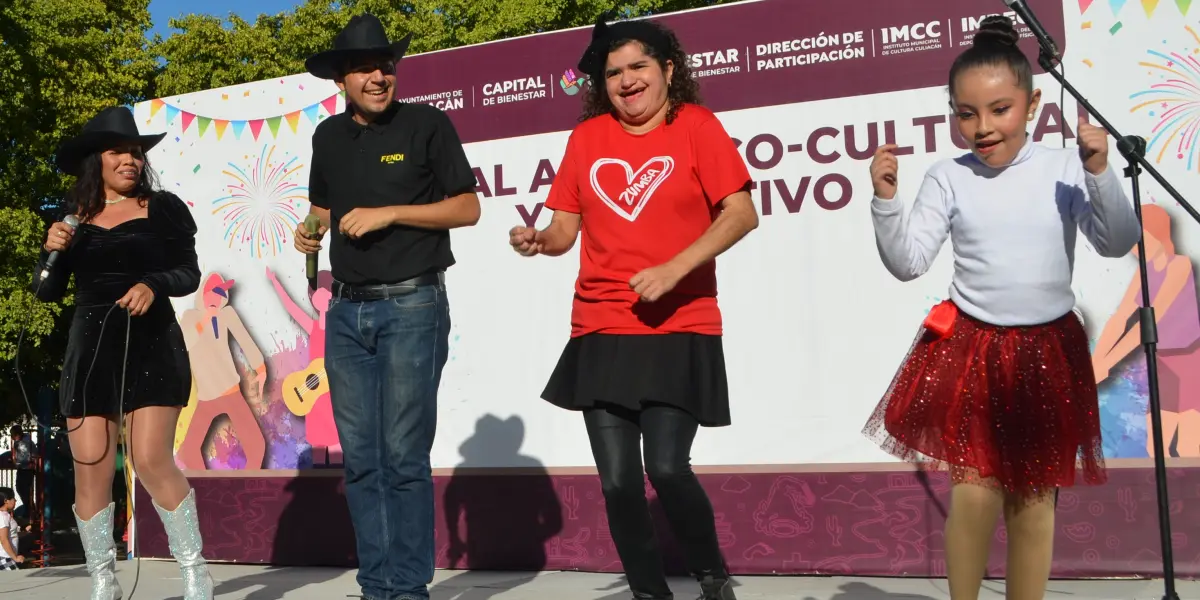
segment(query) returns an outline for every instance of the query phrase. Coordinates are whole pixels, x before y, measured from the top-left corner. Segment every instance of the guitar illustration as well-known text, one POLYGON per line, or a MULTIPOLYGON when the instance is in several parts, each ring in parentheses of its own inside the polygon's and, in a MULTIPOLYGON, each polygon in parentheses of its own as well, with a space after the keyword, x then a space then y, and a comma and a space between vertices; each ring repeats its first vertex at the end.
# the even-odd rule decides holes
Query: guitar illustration
POLYGON ((306 416, 312 409, 316 401, 320 396, 329 393, 328 379, 324 365, 324 358, 318 358, 311 361, 307 368, 288 374, 283 381, 281 390, 285 404, 290 412, 300 417, 306 416))

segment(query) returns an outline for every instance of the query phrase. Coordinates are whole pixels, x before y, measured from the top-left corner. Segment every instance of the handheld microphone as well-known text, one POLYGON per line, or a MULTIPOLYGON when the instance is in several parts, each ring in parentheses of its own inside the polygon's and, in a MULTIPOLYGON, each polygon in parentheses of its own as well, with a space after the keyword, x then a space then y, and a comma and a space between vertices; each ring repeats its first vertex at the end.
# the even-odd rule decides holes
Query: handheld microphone
POLYGON ((1049 56, 1052 64, 1057 65, 1061 60, 1061 55, 1056 44, 1035 16, 1024 0, 1004 0, 1005 5, 1017 14, 1020 19, 1029 27, 1042 48, 1049 56))
MULTIPOLYGON (((58 251, 52 251, 49 255, 45 262, 43 269, 40 274, 40 279, 45 280, 49 275, 53 267, 59 256, 60 252, 58 251)), ((78 218, 74 215, 69 215, 64 218, 63 222, 74 230, 78 228, 79 224, 78 218)))
MULTIPOLYGON (((306 275, 309 281, 311 288, 315 290, 317 286, 318 266, 318 257, 317 253, 306 255, 306 275)), ((307 232, 311 235, 316 235, 319 231, 321 224, 320 218, 314 214, 308 214, 304 221, 304 225, 307 232)))

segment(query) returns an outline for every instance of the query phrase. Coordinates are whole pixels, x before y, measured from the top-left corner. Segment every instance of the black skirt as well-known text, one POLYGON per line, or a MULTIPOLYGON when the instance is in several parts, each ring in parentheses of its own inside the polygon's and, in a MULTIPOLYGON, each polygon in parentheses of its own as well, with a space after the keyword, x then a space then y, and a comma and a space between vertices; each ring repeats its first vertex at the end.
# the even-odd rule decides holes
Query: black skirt
POLYGON ((589 334, 571 339, 567 344, 542 394, 543 399, 561 408, 580 411, 599 406, 613 405, 637 411, 645 404, 669 405, 688 412, 705 428, 731 425, 727 381, 721 336, 684 333, 640 335, 589 334))
POLYGON ((168 300, 156 298, 147 314, 130 318, 124 310, 110 305, 77 307, 72 322, 60 383, 60 410, 65 417, 78 418, 93 416, 115 417, 148 406, 183 407, 187 405, 191 389, 192 377, 184 338, 168 300))

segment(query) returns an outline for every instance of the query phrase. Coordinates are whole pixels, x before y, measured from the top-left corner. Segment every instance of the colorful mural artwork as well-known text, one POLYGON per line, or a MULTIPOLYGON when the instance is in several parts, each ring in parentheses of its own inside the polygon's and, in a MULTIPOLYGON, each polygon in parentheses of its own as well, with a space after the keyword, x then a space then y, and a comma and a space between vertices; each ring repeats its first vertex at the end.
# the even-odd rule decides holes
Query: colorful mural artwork
MULTIPOLYGON (((974 1, 952 7, 903 2, 880 14, 856 15, 814 2, 803 5, 815 33, 838 31, 839 60, 790 61, 772 43, 801 34, 776 27, 732 32, 700 11, 679 22, 707 103, 738 142, 757 183, 753 194, 764 220, 759 231, 719 262, 731 382, 738 397, 734 428, 711 433, 725 443, 697 446, 697 464, 862 463, 890 461, 858 433, 911 339, 911 326, 945 293, 951 267, 946 250, 925 278, 900 285, 880 269, 865 212, 870 146, 887 140, 906 147, 905 172, 919 173, 935 161, 960 151, 944 112, 944 70, 992 5, 974 1), (869 348, 839 346, 842 322, 860 323, 876 336, 869 348), (760 298, 788 297, 825 316, 817 322, 760 298), (849 264, 855 266, 854 295, 815 296, 813 290, 845 290, 849 264), (878 317, 864 298, 890 298, 894 310, 878 317), (809 258, 839 247, 837 266, 809 258), (919 40, 906 23, 928 23, 919 40)), ((346 106, 334 83, 298 75, 142 103, 135 110, 145 130, 169 132, 150 158, 165 185, 189 202, 199 226, 204 285, 196 295, 174 301, 192 356, 196 384, 176 434, 176 461, 190 471, 339 468, 343 462, 323 365, 325 314, 331 302, 331 275, 323 269, 317 289, 310 289, 291 236, 308 210, 308 169, 313 129, 346 106)), ((453 325, 433 457, 434 468, 452 468, 478 420, 498 412, 521 417, 527 429, 527 451, 547 466, 591 465, 586 439, 575 416, 552 409, 536 397, 566 338, 575 261, 520 261, 504 249, 504 233, 516 223, 543 224, 549 215, 541 207, 588 84, 565 59, 586 39, 586 31, 570 31, 406 58, 399 71, 403 101, 430 103, 448 112, 466 145, 485 207, 480 224, 452 235, 457 264, 448 272, 453 325), (483 68, 473 57, 507 56, 504 69, 483 68), (513 352, 503 339, 538 340, 525 352, 513 352), (534 297, 508 292, 514 280, 535 291, 534 297)), ((1065 1, 1062 15, 1040 15, 1065 41, 1067 74, 1120 127, 1146 136, 1150 159, 1183 190, 1194 189, 1200 168, 1200 27, 1189 18, 1191 1, 1065 1)), ((1147 256, 1160 334, 1163 410, 1170 456, 1200 457, 1200 408, 1191 401, 1200 389, 1200 320, 1192 257, 1200 246, 1194 224, 1145 177, 1147 256)), ((1134 320, 1140 291, 1134 257, 1102 260, 1081 242, 1076 265, 1077 308, 1094 343, 1106 452, 1109 458, 1149 457, 1146 371, 1134 320)), ((1073 144, 1076 106, 1046 73, 1036 75, 1045 99, 1032 134, 1043 145, 1073 144)), ((766 24, 769 1, 740 6, 737 17, 766 24)))

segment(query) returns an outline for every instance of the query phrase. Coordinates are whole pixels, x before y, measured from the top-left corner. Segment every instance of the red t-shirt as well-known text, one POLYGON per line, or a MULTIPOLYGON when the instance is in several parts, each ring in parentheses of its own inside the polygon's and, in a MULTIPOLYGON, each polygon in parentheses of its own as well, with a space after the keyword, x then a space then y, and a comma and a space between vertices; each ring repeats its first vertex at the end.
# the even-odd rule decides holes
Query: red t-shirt
POLYGON ((580 214, 582 243, 572 314, 572 338, 595 332, 614 334, 645 334, 687 332, 712 335, 722 334, 722 321, 716 298, 715 260, 702 265, 683 278, 671 292, 653 303, 641 302, 629 282, 639 271, 666 263, 699 239, 719 214, 716 204, 731 194, 747 189, 751 177, 733 142, 715 115, 703 106, 682 105, 675 120, 640 136, 627 132, 613 116, 598 116, 580 124, 572 133, 545 206, 553 210, 580 214))

